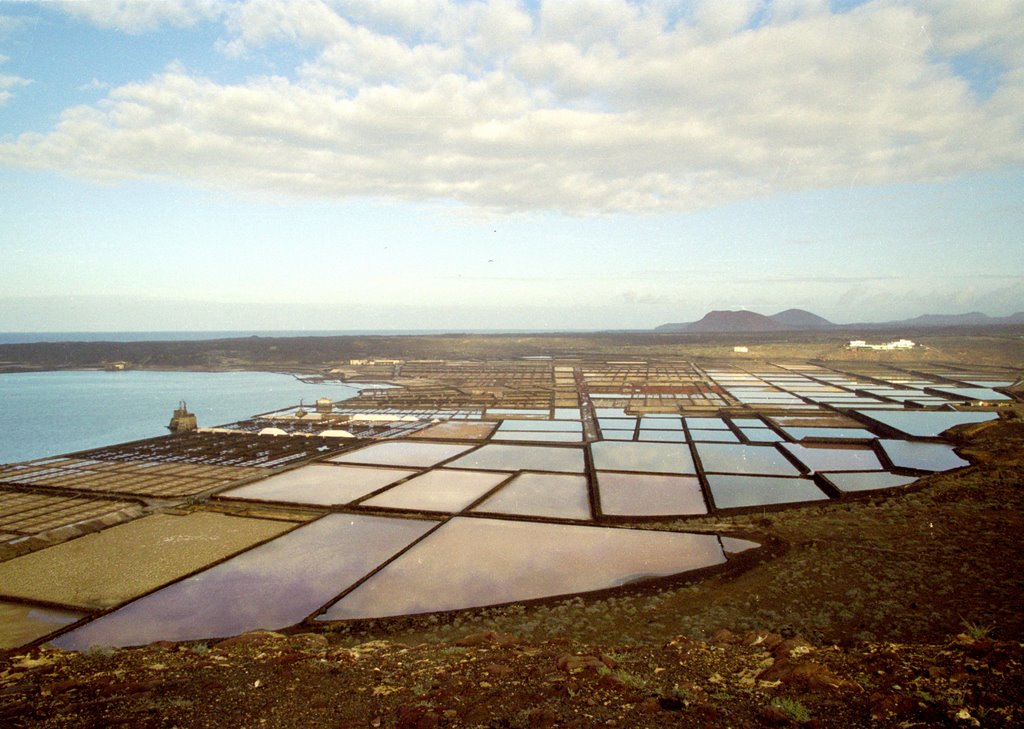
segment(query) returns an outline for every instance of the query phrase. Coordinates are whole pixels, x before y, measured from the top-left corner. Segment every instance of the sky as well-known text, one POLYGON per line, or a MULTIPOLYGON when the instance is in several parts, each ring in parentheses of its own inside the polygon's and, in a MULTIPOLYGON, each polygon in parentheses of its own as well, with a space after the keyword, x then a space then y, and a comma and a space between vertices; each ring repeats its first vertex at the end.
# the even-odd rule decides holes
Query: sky
POLYGON ((769 314, 796 306, 841 323, 980 311, 999 317, 1024 308, 1024 0, 877 0, 544 1, 468 0, 88 0, 36 3, 0 1, 0 331, 546 329, 640 329, 699 318, 712 309, 747 309, 769 314))

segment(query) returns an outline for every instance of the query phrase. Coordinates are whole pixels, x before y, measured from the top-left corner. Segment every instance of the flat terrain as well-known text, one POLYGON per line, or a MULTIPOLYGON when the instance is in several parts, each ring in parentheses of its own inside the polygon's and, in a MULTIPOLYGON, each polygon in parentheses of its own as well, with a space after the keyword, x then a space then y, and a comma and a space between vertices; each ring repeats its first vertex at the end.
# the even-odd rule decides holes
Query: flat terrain
POLYGON ((0 660, 0 717, 7 726, 296 726, 300 725, 433 727, 674 726, 1024 726, 1024 630, 1020 608, 1024 573, 1018 538, 1024 523, 1020 506, 1024 484, 1024 424, 1007 422, 982 428, 963 442, 978 463, 965 471, 928 478, 913 493, 774 513, 767 517, 716 519, 714 529, 756 534, 781 544, 783 554, 739 572, 698 582, 624 594, 367 625, 319 634, 250 634, 225 641, 67 654, 47 649, 17 652, 0 660))
MULTIPOLYGON (((709 576, 684 577, 577 597, 419 616, 321 625, 307 622, 277 633, 257 632, 229 638, 121 649, 98 646, 77 654, 47 648, 15 649, 0 656, 0 724, 7 726, 332 726, 355 727, 1024 726, 1024 562, 1018 541, 1024 527, 1024 406, 1002 406, 999 420, 959 427, 946 435, 970 467, 922 477, 909 488, 852 495, 781 509, 714 510, 710 516, 641 521, 643 528, 707 532, 753 540, 765 545, 709 576)), ((768 359, 816 360, 840 372, 922 372, 938 377, 970 362, 1006 378, 1024 363, 1020 332, 933 333, 919 337, 927 348, 904 353, 852 354, 819 334, 784 343, 746 339, 750 356, 732 356, 737 340, 648 335, 593 337, 362 338, 179 343, 114 346, 112 357, 89 344, 0 351, 11 368, 97 366, 123 359, 141 366, 288 369, 369 380, 399 375, 406 387, 379 395, 388 406, 455 399, 464 408, 488 408, 511 399, 520 408, 571 409, 577 392, 619 392, 632 376, 628 357, 701 358, 766 372, 768 359), (505 362, 495 374, 479 361, 454 378, 453 351, 467 359, 553 355, 583 358, 575 379, 557 368, 544 386, 531 367, 505 362), (446 365, 350 363, 365 356, 431 359, 449 357, 446 365)), ((630 397, 653 410, 658 402, 725 413, 734 420, 747 406, 713 404, 726 395, 671 370, 682 386, 669 397, 653 364, 630 397)), ((156 444, 132 447, 131 459, 164 458, 156 444)), ((835 412, 821 410, 818 425, 848 425, 835 412)), ((225 442, 257 443, 259 436, 225 435, 225 442)), ((257 517, 264 508, 279 518, 278 509, 256 504, 244 516, 257 517)), ((785 419, 775 405, 766 405, 762 417, 785 419)), ((197 508, 222 508, 204 497, 193 499, 197 508)), ((583 412, 583 434, 595 427, 583 412)), ((359 406, 378 402, 368 393, 359 406)), ((634 443, 644 439, 637 423, 634 443)))
POLYGON ((857 352, 859 361, 964 361, 979 364, 1024 367, 1024 326, 1010 327, 989 327, 977 330, 931 328, 890 333, 804 332, 733 334, 664 334, 651 332, 519 335, 356 336, 275 338, 269 337, 177 342, 68 342, 0 345, 0 372, 48 369, 91 368, 122 361, 135 368, 202 370, 236 369, 314 371, 349 360, 369 357, 410 359, 497 358, 529 356, 662 356, 695 359, 726 357, 733 361, 758 361, 778 359, 849 359, 852 353, 844 347, 851 338, 876 340, 907 337, 924 346, 907 352, 857 352), (735 355, 733 346, 749 346, 746 355, 735 355))

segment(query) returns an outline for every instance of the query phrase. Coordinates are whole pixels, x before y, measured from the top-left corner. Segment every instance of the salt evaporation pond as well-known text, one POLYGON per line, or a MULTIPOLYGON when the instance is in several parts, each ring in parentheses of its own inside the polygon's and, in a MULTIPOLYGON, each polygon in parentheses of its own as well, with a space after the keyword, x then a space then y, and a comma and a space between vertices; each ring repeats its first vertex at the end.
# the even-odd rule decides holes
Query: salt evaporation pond
POLYGON ((372 508, 386 508, 438 512, 456 512, 467 508, 508 478, 510 474, 488 471, 469 471, 438 469, 415 477, 361 502, 361 505, 372 508))
POLYGON ((655 474, 641 474, 606 472, 600 471, 596 474, 602 514, 610 516, 678 516, 707 514, 707 508, 698 477, 655 474))
POLYGON ((711 474, 707 479, 716 508, 723 509, 746 508, 804 502, 828 500, 828 496, 819 489, 810 479, 737 475, 711 474))
POLYGON ((517 476, 496 493, 476 507, 475 511, 524 516, 543 517, 561 519, 586 520, 592 519, 586 478, 582 476, 533 473, 524 473, 517 476))
POLYGON ((718 536, 684 533, 456 517, 330 607, 318 620, 343 620, 419 614, 555 597, 616 587, 638 581, 720 565, 727 560, 718 536))
POLYGON ((901 475, 880 471, 878 472, 847 472, 829 473, 824 476, 836 489, 843 493, 851 493, 874 490, 895 488, 907 485, 916 481, 918 477, 901 475))
POLYGON ((696 470, 687 446, 665 443, 645 442, 606 442, 594 442, 590 445, 595 469, 602 470, 635 471, 641 472, 695 474, 696 470))
POLYGON ((376 468, 341 465, 311 464, 219 494, 224 498, 329 506, 346 504, 396 482, 416 474, 416 470, 376 468))
POLYGON ((994 412, 938 411, 917 411, 895 410, 891 411, 857 410, 857 414, 866 419, 882 424, 910 437, 931 438, 938 437, 942 432, 958 425, 985 422, 998 419, 998 414, 994 412))
POLYGON ((283 628, 301 621, 380 564, 438 525, 436 521, 401 519, 363 515, 331 514, 219 565, 150 594, 53 640, 53 645, 66 650, 83 650, 94 645, 124 646, 145 644, 158 640, 180 641, 234 635, 251 630, 283 628))
POLYGON ((799 470, 791 463, 775 447, 737 444, 698 443, 696 447, 705 472, 789 476, 801 475, 799 470))
POLYGON ((582 473, 584 469, 583 452, 577 448, 559 448, 553 447, 488 444, 446 465, 455 468, 514 471, 525 470, 582 473))
POLYGON ((331 463, 339 463, 409 467, 429 467, 463 454, 473 447, 468 445, 428 443, 424 442, 392 441, 378 443, 328 459, 331 463))

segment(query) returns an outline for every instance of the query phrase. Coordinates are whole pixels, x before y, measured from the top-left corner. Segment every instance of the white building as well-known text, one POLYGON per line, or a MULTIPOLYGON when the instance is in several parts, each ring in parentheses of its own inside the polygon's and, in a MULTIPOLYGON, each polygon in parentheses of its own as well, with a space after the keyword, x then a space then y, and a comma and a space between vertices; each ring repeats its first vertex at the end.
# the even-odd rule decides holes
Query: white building
POLYGON ((892 350, 905 350, 914 348, 916 345, 912 340, 904 339, 900 339, 880 344, 870 344, 863 340, 851 340, 848 345, 848 349, 892 350))

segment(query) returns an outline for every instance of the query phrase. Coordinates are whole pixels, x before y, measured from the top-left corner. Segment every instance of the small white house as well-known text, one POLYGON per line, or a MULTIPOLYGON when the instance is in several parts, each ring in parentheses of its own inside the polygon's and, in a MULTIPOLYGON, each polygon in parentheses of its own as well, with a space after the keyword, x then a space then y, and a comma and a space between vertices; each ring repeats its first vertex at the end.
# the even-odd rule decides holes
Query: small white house
POLYGON ((870 344, 863 340, 851 340, 848 345, 848 349, 892 350, 905 350, 914 348, 916 345, 912 340, 904 339, 900 339, 880 344, 870 344))

